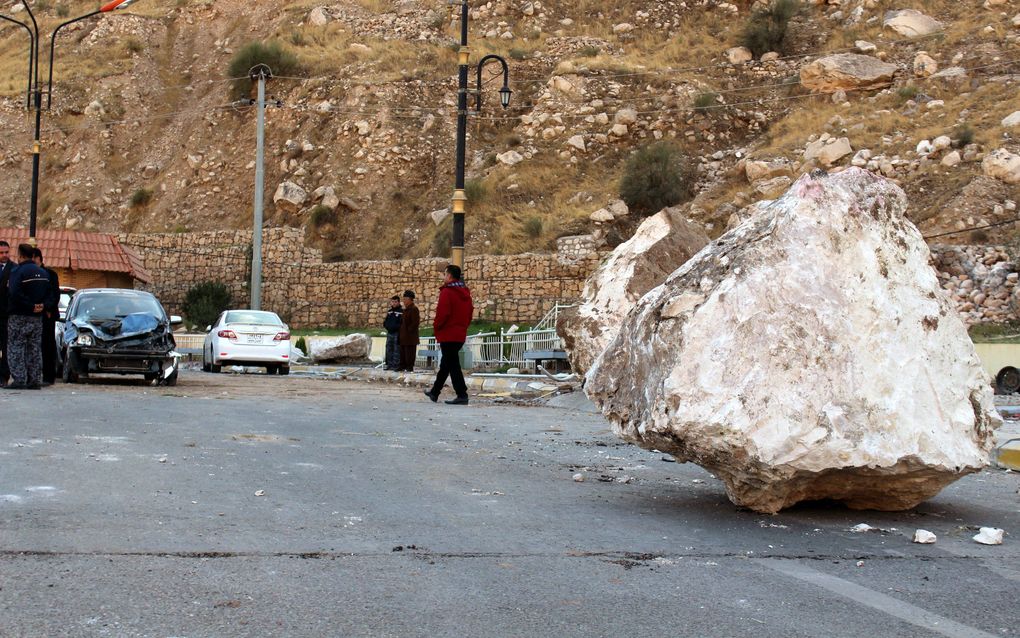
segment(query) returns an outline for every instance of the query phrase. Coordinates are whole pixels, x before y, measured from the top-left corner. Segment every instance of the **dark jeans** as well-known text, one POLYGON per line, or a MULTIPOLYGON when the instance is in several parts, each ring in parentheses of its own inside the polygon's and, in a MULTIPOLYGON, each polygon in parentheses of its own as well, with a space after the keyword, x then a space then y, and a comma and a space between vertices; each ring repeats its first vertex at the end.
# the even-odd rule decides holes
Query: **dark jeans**
POLYGON ((440 367, 433 386, 431 390, 432 394, 438 396, 445 384, 448 376, 458 398, 467 398, 467 386, 460 366, 459 353, 463 346, 464 342, 440 342, 441 356, 440 367))
POLYGON ((400 355, 399 370, 406 371, 413 371, 418 347, 417 345, 413 345, 409 346, 400 346, 400 355))
POLYGON ((8 327, 9 364, 13 382, 18 385, 38 386, 41 381, 41 366, 42 362, 41 347, 42 316, 32 316, 10 315, 8 327))
POLYGON ((10 378, 10 372, 8 358, 8 318, 5 316, 0 319, 0 383, 6 384, 10 378))
POLYGON ((398 333, 387 333, 386 346, 385 350, 384 365, 385 369, 399 369, 400 365, 400 354, 398 337, 398 333))
POLYGON ((42 380, 46 383, 54 383, 56 378, 56 351, 55 332, 56 320, 52 318, 44 318, 42 324, 42 342, 41 346, 42 356, 42 380))

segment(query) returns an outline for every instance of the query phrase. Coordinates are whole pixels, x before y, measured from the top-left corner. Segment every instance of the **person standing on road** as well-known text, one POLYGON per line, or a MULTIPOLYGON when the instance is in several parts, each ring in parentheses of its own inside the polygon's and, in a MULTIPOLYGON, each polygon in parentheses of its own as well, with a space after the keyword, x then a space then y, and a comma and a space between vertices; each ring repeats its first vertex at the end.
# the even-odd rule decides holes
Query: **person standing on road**
POLYGON ((415 293, 411 290, 406 290, 402 297, 403 309, 402 320, 399 332, 400 360, 398 369, 402 371, 413 372, 418 346, 420 342, 419 334, 420 320, 420 312, 415 303, 415 293))
POLYGON ((10 389, 37 389, 41 387, 42 358, 41 347, 43 311, 50 287, 49 275, 33 262, 34 247, 28 244, 21 244, 18 248, 19 265, 12 272, 9 282, 9 302, 8 339, 9 363, 12 382, 4 387, 10 389))
POLYGON ((440 367, 432 388, 423 392, 433 403, 437 401, 448 377, 456 393, 456 398, 444 402, 451 405, 467 405, 469 401, 466 383, 460 366, 459 353, 466 341, 468 328, 473 317, 473 305, 470 290, 463 282, 461 268, 455 265, 450 265, 446 268, 443 286, 441 287, 433 324, 436 340, 441 350, 441 358, 440 367))
POLYGON ((44 304, 41 339, 42 367, 42 385, 54 385, 56 378, 56 324, 59 318, 59 310, 60 290, 59 277, 55 270, 45 267, 42 250, 35 248, 33 256, 33 262, 47 273, 50 283, 49 293, 44 304))
POLYGON ((400 355, 399 334, 402 323, 403 310, 400 297, 395 295, 390 299, 390 307, 384 321, 384 327, 387 333, 384 366, 385 370, 395 371, 400 369, 400 355))
POLYGON ((8 289, 10 276, 15 265, 10 258, 10 244, 6 241, 0 239, 0 386, 6 385, 10 379, 10 372, 8 364, 8 350, 7 346, 8 336, 8 322, 9 312, 8 289))

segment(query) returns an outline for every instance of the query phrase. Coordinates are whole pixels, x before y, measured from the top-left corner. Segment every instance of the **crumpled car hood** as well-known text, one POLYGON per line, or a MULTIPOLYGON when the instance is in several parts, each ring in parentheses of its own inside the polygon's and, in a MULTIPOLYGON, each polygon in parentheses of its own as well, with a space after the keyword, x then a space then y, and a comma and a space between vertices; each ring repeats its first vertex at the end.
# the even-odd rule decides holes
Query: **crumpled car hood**
POLYGON ((169 330, 168 324, 160 318, 148 313, 135 313, 116 319, 98 319, 94 320, 76 319, 67 322, 64 332, 64 342, 69 344, 75 340, 82 329, 86 329, 98 339, 104 341, 120 341, 150 335, 155 332, 163 333, 169 330), (164 327, 164 331, 159 331, 160 327, 164 327))

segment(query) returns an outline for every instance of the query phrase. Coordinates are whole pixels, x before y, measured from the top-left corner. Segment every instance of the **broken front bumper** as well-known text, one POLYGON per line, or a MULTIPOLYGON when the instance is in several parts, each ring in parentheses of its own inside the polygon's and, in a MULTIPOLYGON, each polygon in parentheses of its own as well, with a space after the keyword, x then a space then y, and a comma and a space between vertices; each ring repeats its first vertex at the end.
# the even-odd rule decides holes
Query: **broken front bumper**
POLYGON ((80 347, 73 349, 77 356, 81 372, 88 373, 135 374, 153 375, 166 377, 176 370, 178 365, 178 357, 174 351, 159 351, 125 350, 113 348, 89 347, 80 347))

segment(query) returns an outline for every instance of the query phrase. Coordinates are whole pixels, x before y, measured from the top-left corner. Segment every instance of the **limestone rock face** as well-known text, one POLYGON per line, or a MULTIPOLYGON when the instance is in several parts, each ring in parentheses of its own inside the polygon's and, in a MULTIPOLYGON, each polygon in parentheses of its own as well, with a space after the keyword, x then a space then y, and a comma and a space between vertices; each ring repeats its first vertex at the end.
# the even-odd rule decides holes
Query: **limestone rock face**
POLYGON ((642 295, 659 283, 671 272, 684 263, 710 241, 700 227, 687 221, 676 208, 670 208, 646 219, 631 239, 617 247, 606 261, 589 277, 582 294, 582 304, 577 308, 562 314, 557 326, 558 332, 565 342, 573 369, 580 372, 586 371, 605 346, 615 337, 616 331, 628 312, 642 295))
POLYGON ((353 334, 349 335, 314 339, 308 341, 309 351, 308 355, 315 363, 333 363, 367 361, 371 350, 371 337, 364 334, 353 334))
POLYGON ((804 66, 800 71, 801 83, 812 92, 830 93, 839 91, 882 88, 890 85, 898 67, 870 56, 853 53, 843 53, 823 57, 804 66))
POLYGON ((895 184, 858 167, 831 176, 817 170, 800 178, 787 193, 709 245, 642 298, 624 320, 615 337, 587 373, 585 391, 598 404, 620 436, 643 447, 667 452, 711 470, 722 480, 733 503, 762 512, 774 512, 804 500, 833 499, 854 508, 907 509, 931 497, 954 480, 985 467, 994 429, 1002 423, 993 407, 991 388, 962 322, 941 289, 922 235, 905 217, 906 196, 895 184))

